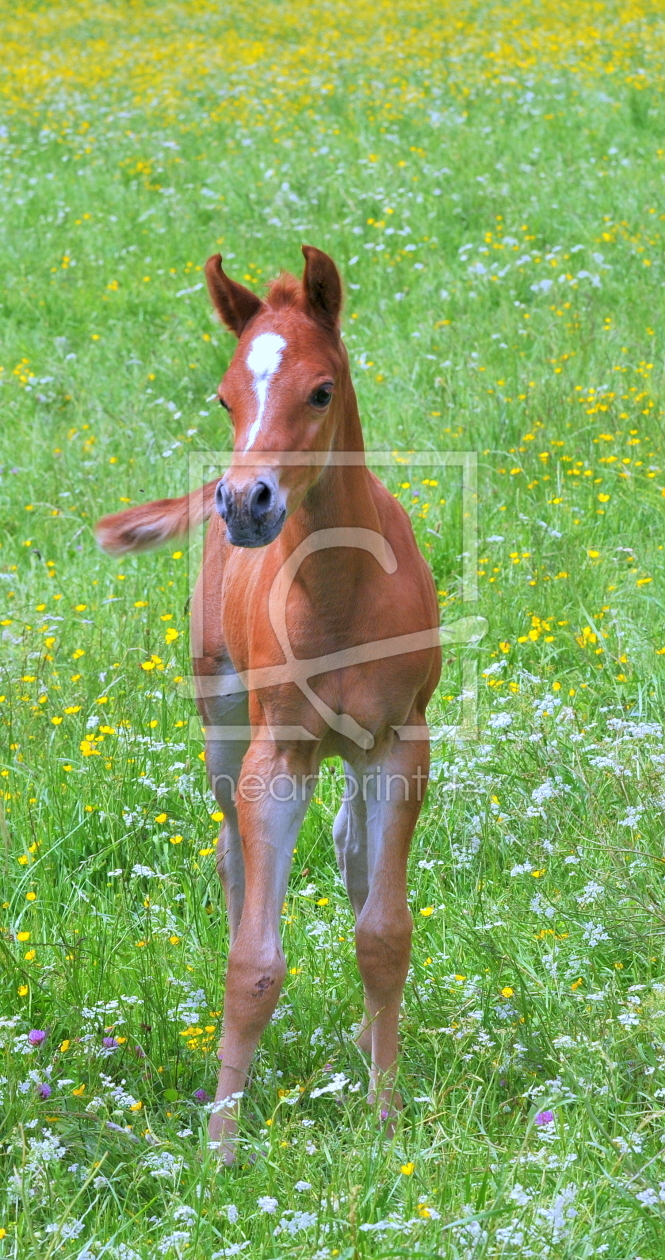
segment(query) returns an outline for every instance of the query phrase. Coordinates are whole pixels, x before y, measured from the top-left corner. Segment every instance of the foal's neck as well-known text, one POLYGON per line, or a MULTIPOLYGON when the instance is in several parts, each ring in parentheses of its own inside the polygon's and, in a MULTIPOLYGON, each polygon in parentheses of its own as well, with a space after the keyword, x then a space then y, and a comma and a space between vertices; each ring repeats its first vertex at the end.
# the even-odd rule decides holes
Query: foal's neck
POLYGON ((332 444, 330 460, 294 515, 291 519, 299 538, 315 530, 340 526, 352 526, 380 530, 378 516, 370 487, 370 475, 365 462, 363 437, 356 397, 347 366, 339 389, 341 413, 332 444))
MULTIPOLYGON (((382 528, 371 487, 370 474, 364 460, 364 444, 356 397, 347 367, 339 389, 341 413, 331 451, 331 459, 297 510, 287 522, 281 536, 285 557, 309 536, 321 530, 343 527, 368 530, 381 534, 382 528), (355 462, 341 462, 347 452, 355 462)), ((363 548, 334 546, 311 554, 299 572, 299 581, 308 586, 315 603, 335 602, 368 579, 377 562, 363 548)))

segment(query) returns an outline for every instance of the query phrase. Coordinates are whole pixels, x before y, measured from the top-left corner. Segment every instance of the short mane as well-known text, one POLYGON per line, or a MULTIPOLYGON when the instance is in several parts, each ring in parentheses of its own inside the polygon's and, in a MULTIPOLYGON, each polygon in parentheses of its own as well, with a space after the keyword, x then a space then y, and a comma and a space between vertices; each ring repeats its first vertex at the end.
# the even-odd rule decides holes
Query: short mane
POLYGON ((297 307, 302 309, 304 305, 304 295, 301 282, 288 272, 282 272, 270 285, 265 299, 268 307, 275 310, 287 307, 297 307))

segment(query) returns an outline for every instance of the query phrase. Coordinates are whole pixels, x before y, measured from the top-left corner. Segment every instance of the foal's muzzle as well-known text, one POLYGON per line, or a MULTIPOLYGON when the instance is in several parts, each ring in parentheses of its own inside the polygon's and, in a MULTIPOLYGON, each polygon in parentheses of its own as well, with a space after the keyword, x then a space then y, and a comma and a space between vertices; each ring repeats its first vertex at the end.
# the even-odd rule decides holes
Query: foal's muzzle
POLYGON ((226 523, 228 540, 235 546, 254 548, 266 546, 275 539, 280 532, 286 516, 286 508, 282 500, 276 478, 269 470, 245 487, 236 488, 224 478, 217 485, 215 499, 216 510, 226 523))

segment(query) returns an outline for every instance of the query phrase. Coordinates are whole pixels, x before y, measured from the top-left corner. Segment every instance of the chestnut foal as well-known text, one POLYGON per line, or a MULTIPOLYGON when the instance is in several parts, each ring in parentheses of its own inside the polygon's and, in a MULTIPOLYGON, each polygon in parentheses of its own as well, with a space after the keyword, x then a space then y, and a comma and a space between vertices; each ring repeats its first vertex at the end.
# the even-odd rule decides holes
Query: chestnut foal
POLYGON ((358 1043, 371 1054, 370 1101, 379 1100, 384 1121, 402 1106, 395 1086, 400 1002, 409 964, 412 926, 406 895, 406 864, 430 762, 425 710, 440 673, 438 610, 432 576, 416 545, 408 515, 366 466, 357 405, 339 325, 343 289, 333 259, 306 245, 302 282, 282 274, 263 300, 225 275, 219 254, 209 259, 205 269, 212 305, 239 342, 217 394, 232 418, 235 439, 231 465, 221 480, 181 499, 146 504, 102 519, 96 533, 103 549, 117 554, 156 545, 211 517, 192 611, 193 660, 198 706, 206 731, 206 767, 224 818, 216 851, 230 928, 220 1075, 209 1131, 227 1161, 233 1160, 238 1105, 256 1045, 276 1006, 286 969, 278 928, 296 839, 323 759, 338 756, 345 762, 346 792, 332 829, 337 859, 354 912, 356 948, 366 1007, 358 1043))

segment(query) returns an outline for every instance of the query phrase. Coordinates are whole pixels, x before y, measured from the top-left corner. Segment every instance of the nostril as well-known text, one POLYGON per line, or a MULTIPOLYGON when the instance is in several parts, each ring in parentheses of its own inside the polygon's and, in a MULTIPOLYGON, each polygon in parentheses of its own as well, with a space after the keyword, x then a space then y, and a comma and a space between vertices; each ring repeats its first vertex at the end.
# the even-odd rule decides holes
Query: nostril
POLYGON ((252 491, 249 506, 251 515, 256 523, 261 523, 272 508, 273 502, 273 492, 271 488, 265 481, 259 480, 252 491))
POLYGON ((215 506, 218 513, 225 521, 227 519, 229 507, 229 497, 228 490, 221 479, 216 488, 215 495, 215 506))

